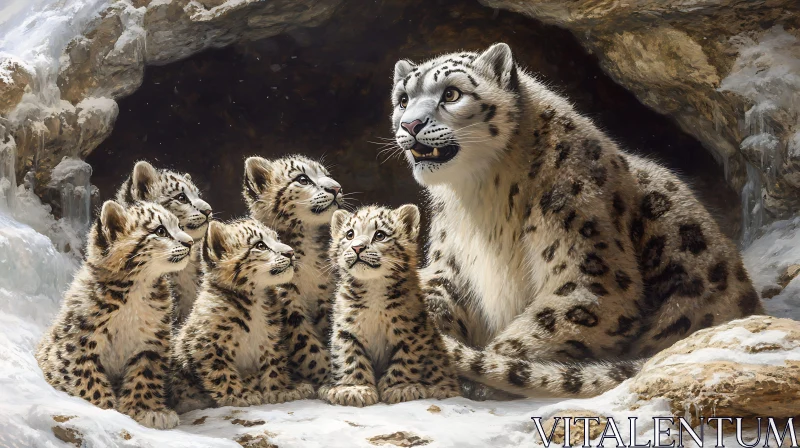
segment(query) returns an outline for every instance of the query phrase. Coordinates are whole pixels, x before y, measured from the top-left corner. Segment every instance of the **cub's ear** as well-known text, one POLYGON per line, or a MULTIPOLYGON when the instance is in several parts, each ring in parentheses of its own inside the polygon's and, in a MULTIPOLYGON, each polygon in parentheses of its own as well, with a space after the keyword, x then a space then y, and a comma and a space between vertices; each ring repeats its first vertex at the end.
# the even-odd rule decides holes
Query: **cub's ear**
POLYGON ((112 242, 116 240, 120 234, 124 232, 128 219, 127 213, 123 206, 114 201, 110 200, 103 203, 101 211, 100 220, 102 229, 100 229, 106 236, 108 240, 112 242))
POLYGON ((271 180, 271 166, 269 161, 261 157, 248 157, 245 162, 244 195, 248 198, 255 201, 260 193, 262 193, 269 184, 271 180))
POLYGON ((223 255, 231 250, 230 244, 227 237, 228 230, 226 225, 218 221, 211 221, 208 226, 206 236, 203 243, 203 255, 209 262, 213 263, 220 260, 223 256, 223 255))
POLYGON ((509 90, 516 87, 516 71, 511 50, 507 44, 503 43, 496 43, 482 53, 472 62, 472 66, 481 71, 490 78, 496 80, 503 89, 509 90))
POLYGON ((191 175, 189 173, 185 173, 184 176, 185 179, 190 182, 192 181, 191 175))
POLYGON ((419 233, 420 215, 418 207, 413 204, 405 204, 394 210, 394 213, 403 226, 403 230, 407 233, 412 240, 416 240, 419 233))
POLYGON ((351 213, 345 210, 340 209, 334 212, 332 216, 331 225, 331 235, 335 237, 341 229, 344 224, 352 215, 351 213))
POLYGON ((393 85, 398 83, 398 82, 406 77, 414 68, 415 64, 410 61, 406 60, 400 60, 395 64, 394 73, 393 85))
POLYGON ((132 177, 132 195, 136 200, 143 201, 150 199, 150 195, 154 190, 154 184, 158 181, 159 175, 158 171, 149 163, 145 161, 138 161, 134 167, 132 177))

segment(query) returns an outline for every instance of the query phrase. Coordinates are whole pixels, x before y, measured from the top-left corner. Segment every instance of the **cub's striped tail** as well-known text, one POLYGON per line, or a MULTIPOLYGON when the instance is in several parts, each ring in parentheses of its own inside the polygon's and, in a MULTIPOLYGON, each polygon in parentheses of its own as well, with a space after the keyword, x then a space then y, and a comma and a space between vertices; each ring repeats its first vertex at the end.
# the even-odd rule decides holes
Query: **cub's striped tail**
POLYGON ((576 362, 534 361, 513 358, 491 351, 483 351, 471 348, 447 335, 443 338, 459 375, 503 391, 528 397, 592 397, 611 389, 637 373, 646 360, 621 360, 576 362))

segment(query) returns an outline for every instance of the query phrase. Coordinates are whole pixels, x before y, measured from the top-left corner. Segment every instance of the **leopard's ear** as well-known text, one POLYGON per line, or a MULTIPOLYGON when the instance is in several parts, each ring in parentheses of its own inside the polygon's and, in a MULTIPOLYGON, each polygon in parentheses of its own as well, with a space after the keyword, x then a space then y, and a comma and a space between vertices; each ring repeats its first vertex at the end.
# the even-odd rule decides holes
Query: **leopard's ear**
POLYGON ((331 234, 335 239, 344 224, 352 215, 351 213, 345 210, 340 210, 334 211, 331 221, 331 234))
POLYGON ((415 64, 408 60, 400 60, 395 64, 394 71, 393 85, 398 83, 399 81, 403 79, 412 71, 415 66, 415 64))
POLYGON ((258 197, 267 187, 271 181, 271 174, 272 170, 270 161, 261 157, 252 156, 246 159, 245 164, 244 188, 243 192, 246 198, 255 201, 258 197))
POLYGON ((191 175, 189 173, 185 173, 184 176, 185 179, 190 182, 192 181, 191 175))
POLYGON ((145 201, 151 198, 155 185, 158 180, 159 176, 158 170, 149 163, 145 161, 140 161, 135 164, 132 175, 131 192, 134 199, 138 201, 145 201))
POLYGON ((420 214, 418 207, 413 204, 406 204, 401 206, 393 211, 397 218, 402 224, 403 230, 408 235, 411 240, 416 240, 419 234, 420 214))
POLYGON ((515 86, 517 74, 510 47, 504 43, 496 43, 478 56, 471 64, 475 69, 480 71, 486 76, 496 81, 503 89, 512 90, 515 86))
POLYGON ((208 226, 202 249, 202 254, 206 261, 213 265, 213 264, 222 259, 223 255, 231 250, 230 244, 227 237, 228 231, 227 225, 219 221, 211 221, 208 226))
POLYGON ((103 203, 100 216, 101 228, 97 230, 104 233, 108 241, 112 242, 116 240, 121 233, 124 233, 128 219, 127 213, 124 207, 114 201, 110 200, 103 203))

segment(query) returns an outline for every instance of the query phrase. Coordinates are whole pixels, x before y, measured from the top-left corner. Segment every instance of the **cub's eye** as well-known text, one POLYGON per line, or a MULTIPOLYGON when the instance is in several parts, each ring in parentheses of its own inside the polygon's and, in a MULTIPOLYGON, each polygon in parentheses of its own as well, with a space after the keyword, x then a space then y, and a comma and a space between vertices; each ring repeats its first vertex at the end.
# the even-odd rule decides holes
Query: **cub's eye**
POLYGON ((381 241, 385 240, 387 235, 383 231, 379 230, 375 232, 373 239, 373 241, 381 241))
POLYGON ((399 100, 399 104, 402 109, 404 109, 406 108, 408 104, 409 98, 407 94, 403 93, 400 97, 399 100))
POLYGON ((348 230, 347 234, 346 232, 346 237, 348 240, 352 240, 354 237, 354 232, 351 228, 351 230, 348 230))
POLYGON ((301 175, 300 175, 295 178, 295 182, 297 182, 301 185, 305 186, 310 184, 312 183, 309 177, 303 174, 301 175))
POLYGON ((449 87, 444 91, 443 98, 444 102, 455 102, 459 100, 462 95, 461 91, 454 87, 449 87))
POLYGON ((163 226, 158 226, 153 233, 159 237, 166 237, 169 235, 167 229, 163 226))
POLYGON ((255 250, 263 251, 267 250, 267 246, 264 242, 260 241, 254 245, 255 250))
POLYGON ((181 193, 176 196, 176 199, 180 202, 185 204, 189 202, 189 200, 187 196, 183 193, 181 193))

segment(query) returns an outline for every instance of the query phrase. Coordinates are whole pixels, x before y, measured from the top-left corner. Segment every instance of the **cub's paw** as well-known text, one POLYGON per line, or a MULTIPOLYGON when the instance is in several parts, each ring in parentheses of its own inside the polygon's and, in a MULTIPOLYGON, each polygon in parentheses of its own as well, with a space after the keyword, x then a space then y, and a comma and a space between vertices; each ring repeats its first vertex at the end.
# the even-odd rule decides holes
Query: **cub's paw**
POLYGON ((263 403, 275 404, 308 398, 314 394, 313 387, 301 383, 298 387, 281 388, 264 392, 262 396, 263 403))
POLYGON ((456 397, 461 396, 460 389, 458 386, 430 386, 426 387, 426 397, 440 399, 456 397))
POLYGON ((179 417, 175 411, 167 409, 156 411, 141 411, 132 416, 135 420, 144 426, 156 429, 171 429, 175 427, 179 424, 179 417))
POLYGON ((227 395, 216 400, 217 404, 221 407, 227 406, 240 407, 247 407, 251 404, 241 395, 227 395))
POLYGON ((261 405, 263 402, 261 393, 253 391, 245 391, 242 395, 242 399, 251 406, 261 405))
POLYGON ((360 407, 376 404, 379 400, 377 389, 373 386, 334 386, 329 389, 326 397, 323 397, 332 404, 360 407))
POLYGON ((381 396, 382 401, 389 404, 394 404, 402 402, 426 398, 427 397, 425 387, 417 384, 400 384, 389 387, 382 391, 381 396))
POLYGON ((315 398, 316 394, 313 384, 302 382, 298 383, 294 386, 299 395, 299 399, 308 399, 315 398))

